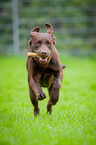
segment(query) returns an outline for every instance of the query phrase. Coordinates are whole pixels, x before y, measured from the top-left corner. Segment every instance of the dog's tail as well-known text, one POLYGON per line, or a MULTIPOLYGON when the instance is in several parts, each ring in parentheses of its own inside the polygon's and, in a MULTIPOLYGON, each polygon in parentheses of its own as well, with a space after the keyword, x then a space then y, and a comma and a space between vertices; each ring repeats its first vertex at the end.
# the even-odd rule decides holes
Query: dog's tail
POLYGON ((66 65, 62 65, 62 69, 66 68, 66 65))

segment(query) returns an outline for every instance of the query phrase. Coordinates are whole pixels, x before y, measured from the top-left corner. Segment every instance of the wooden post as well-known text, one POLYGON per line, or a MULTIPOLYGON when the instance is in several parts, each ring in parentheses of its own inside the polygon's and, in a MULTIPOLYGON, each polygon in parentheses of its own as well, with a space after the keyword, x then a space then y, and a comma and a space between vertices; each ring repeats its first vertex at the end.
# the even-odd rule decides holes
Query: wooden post
POLYGON ((12 22, 13 26, 13 42, 14 54, 18 54, 16 55, 20 54, 20 45, 19 32, 19 24, 18 11, 18 0, 12 0, 12 14, 13 24, 12 22))

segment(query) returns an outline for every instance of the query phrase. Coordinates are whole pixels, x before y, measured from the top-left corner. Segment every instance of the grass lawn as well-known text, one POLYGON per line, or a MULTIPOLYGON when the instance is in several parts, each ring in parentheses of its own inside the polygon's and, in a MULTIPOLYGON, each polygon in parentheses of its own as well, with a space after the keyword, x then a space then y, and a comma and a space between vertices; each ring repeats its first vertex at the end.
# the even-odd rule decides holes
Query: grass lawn
POLYGON ((48 94, 46 89, 44 89, 45 93, 47 94, 47 98, 39 103, 40 109, 40 116, 36 118, 33 115, 33 107, 30 101, 27 82, 26 58, 21 57, 5 57, 7 58, 2 57, 0 60, 0 145, 95 145, 96 143, 96 59, 80 58, 61 58, 62 64, 68 65, 64 72, 64 76, 59 101, 56 106, 53 107, 52 115, 47 115, 46 110, 46 106, 48 99, 48 94))

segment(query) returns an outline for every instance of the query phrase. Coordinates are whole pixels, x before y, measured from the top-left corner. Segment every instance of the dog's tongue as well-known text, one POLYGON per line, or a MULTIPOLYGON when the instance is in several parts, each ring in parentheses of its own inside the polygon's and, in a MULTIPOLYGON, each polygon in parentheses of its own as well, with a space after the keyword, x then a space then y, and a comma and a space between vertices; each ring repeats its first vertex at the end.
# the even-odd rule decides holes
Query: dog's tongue
POLYGON ((40 63, 42 64, 46 64, 47 62, 47 58, 44 59, 40 57, 39 60, 40 63))

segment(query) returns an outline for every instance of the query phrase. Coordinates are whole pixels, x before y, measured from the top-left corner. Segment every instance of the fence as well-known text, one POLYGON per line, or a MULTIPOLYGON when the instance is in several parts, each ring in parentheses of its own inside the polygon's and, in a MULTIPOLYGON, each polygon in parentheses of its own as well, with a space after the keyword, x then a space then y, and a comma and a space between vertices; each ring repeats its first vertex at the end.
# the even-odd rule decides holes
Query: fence
POLYGON ((59 51, 61 54, 66 55, 94 55, 96 51, 96 2, 92 0, 87 1, 87 0, 80 1, 80 0, 74 1, 76 0, 1 0, 0 3, 0 54, 17 54, 26 53, 26 52, 28 48, 28 41, 30 37, 30 33, 31 29, 37 26, 41 27, 41 32, 46 32, 46 30, 44 26, 44 23, 50 23, 54 28, 54 34, 56 37, 56 46, 59 51))

